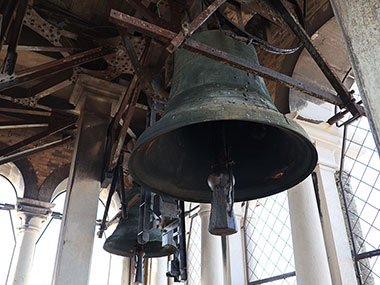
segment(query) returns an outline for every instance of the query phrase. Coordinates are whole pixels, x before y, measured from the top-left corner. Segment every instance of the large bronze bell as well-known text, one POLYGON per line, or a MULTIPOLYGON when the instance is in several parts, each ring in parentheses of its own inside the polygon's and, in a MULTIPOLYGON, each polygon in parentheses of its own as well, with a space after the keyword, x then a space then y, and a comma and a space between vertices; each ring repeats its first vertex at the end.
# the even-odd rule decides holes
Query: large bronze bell
MULTIPOLYGON (((144 253, 147 258, 167 256, 176 252, 177 248, 173 245, 169 244, 163 247, 162 245, 161 230, 155 228, 150 230, 149 233, 150 241, 142 246, 137 241, 139 214, 139 203, 137 203, 128 209, 127 219, 121 219, 117 227, 111 236, 107 238, 103 247, 107 252, 118 255, 129 257, 134 257, 142 249, 144 253)), ((127 201, 138 193, 139 189, 135 188, 128 191, 126 196, 127 201)))
MULTIPOLYGON (((224 190, 226 203, 249 200, 268 196, 290 188, 305 179, 314 169, 317 159, 317 152, 302 127, 279 112, 274 105, 262 78, 186 50, 180 49, 175 53, 174 64, 174 72, 168 105, 162 118, 139 137, 129 160, 129 169, 136 182, 181 200, 199 202, 217 201, 220 195, 214 195, 216 188, 224 190), (209 186, 214 190, 212 196, 209 186)), ((201 32, 193 35, 194 39, 254 63, 258 63, 256 52, 252 46, 234 40, 217 30, 201 32)))

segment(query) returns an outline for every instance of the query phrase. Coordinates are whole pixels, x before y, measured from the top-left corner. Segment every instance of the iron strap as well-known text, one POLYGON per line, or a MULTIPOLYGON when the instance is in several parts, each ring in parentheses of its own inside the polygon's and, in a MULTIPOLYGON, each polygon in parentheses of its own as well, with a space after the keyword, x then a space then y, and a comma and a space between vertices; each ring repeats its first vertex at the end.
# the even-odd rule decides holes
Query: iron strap
MULTIPOLYGON (((183 43, 184 48, 203 55, 234 67, 259 76, 276 81, 288 87, 305 93, 306 94, 338 106, 343 107, 344 104, 341 98, 331 93, 327 92, 307 83, 298 80, 260 65, 249 62, 246 60, 209 46, 190 38, 183 43)), ((110 15, 110 21, 124 28, 132 27, 138 31, 148 35, 156 39, 166 42, 170 41, 175 38, 176 34, 173 32, 149 23, 142 20, 122 13, 112 9, 110 15)))

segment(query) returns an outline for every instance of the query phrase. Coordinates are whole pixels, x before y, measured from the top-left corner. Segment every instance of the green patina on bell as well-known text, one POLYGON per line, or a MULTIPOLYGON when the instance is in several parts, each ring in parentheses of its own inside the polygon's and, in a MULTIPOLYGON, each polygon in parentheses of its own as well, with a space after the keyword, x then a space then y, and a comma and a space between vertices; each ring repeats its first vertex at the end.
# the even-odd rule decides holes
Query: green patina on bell
MULTIPOLYGON (((126 219, 121 219, 117 227, 111 236, 106 239, 103 247, 107 252, 121 256, 134 257, 138 248, 142 246, 137 241, 139 214, 139 203, 135 203, 132 207, 128 208, 128 214, 126 219)), ((143 245, 143 249, 146 257, 161 257, 170 255, 176 252, 177 248, 172 245, 162 246, 161 229, 152 229, 149 231, 150 241, 143 245)), ((127 201, 140 192, 138 189, 134 189, 127 192, 127 201)))
MULTIPOLYGON (((136 181, 140 184, 185 201, 210 202, 211 195, 207 180, 215 163, 215 131, 223 127, 232 164, 235 181, 234 201, 242 201, 265 197, 285 190, 299 183, 311 173, 317 163, 317 151, 300 125, 286 117, 277 110, 272 101, 262 78, 186 50, 180 49, 175 54, 175 63, 169 102, 163 116, 157 123, 150 127, 139 137, 129 161, 129 170, 136 181)), ((222 32, 213 30, 197 33, 192 38, 211 46, 240 57, 254 63, 258 63, 256 52, 254 48, 225 36, 222 32)))

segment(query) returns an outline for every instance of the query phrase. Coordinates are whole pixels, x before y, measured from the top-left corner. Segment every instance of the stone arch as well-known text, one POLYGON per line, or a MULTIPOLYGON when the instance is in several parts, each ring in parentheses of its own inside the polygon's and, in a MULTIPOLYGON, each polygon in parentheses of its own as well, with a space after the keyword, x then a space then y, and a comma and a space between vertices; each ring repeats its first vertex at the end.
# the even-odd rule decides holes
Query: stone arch
MULTIPOLYGON (((23 158, 0 166, 0 174, 6 178, 15 186, 18 197, 21 197, 33 199, 37 199, 38 195, 38 179, 36 173, 32 164, 27 158, 23 158), (22 177, 16 176, 18 171, 22 177)), ((8 145, 0 141, 0 148, 8 147, 8 145)))
POLYGON ((5 163, 7 164, 0 165, 0 176, 4 177, 5 179, 11 183, 15 191, 15 195, 18 197, 23 197, 25 187, 24 183, 24 179, 21 172, 17 166, 13 163, 5 163))
MULTIPOLYGON (((57 168, 52 172, 49 175, 40 186, 39 191, 38 200, 49 202, 50 202, 53 197, 54 196, 55 196, 60 193, 54 193, 57 188, 62 182, 63 181, 68 178, 70 170, 70 163, 67 163, 57 168)), ((60 192, 62 192, 67 189, 62 189, 64 190, 60 192)))
MULTIPOLYGON (((67 163, 56 169, 52 172, 50 174, 44 181, 41 185, 39 189, 39 193, 38 200, 49 202, 61 193, 67 190, 68 177, 69 178, 71 164, 67 163)), ((120 207, 120 199, 116 191, 112 198, 111 205, 112 208, 117 209, 120 207)), ((104 204, 108 196, 109 187, 105 188, 101 188, 99 195, 99 198, 104 204)))
MULTIPOLYGON (((331 1, 325 0, 319 2, 320 5, 315 11, 309 12, 309 16, 307 16, 306 25, 306 30, 309 35, 312 35, 328 21, 334 16, 330 2, 331 1)), ((274 98, 275 104, 279 111, 283 113, 289 113, 289 88, 281 84, 277 83, 275 86, 275 90, 274 98)), ((300 49, 300 50, 293 54, 285 56, 278 71, 291 77, 299 57, 304 49, 300 49)), ((318 5, 314 5, 316 1, 308 1, 310 8, 313 6, 317 7, 318 5)), ((298 43, 296 39, 290 46, 294 46, 298 43)), ((282 39, 281 37, 278 37, 278 41, 282 39)))
MULTIPOLYGON (((341 80, 345 78, 344 84, 349 90, 354 82, 353 76, 350 75, 351 66, 345 48, 344 42, 335 18, 331 18, 311 36, 313 43, 318 49, 329 64, 335 73, 341 80)), ((326 121, 335 114, 334 110, 335 106, 333 104, 327 103, 319 99, 308 96, 301 92, 294 90, 290 90, 289 95, 289 104, 290 112, 295 112, 302 117, 316 121, 326 121)), ((325 76, 305 49, 299 57, 294 68, 292 77, 308 83, 333 93, 335 92, 325 76)))

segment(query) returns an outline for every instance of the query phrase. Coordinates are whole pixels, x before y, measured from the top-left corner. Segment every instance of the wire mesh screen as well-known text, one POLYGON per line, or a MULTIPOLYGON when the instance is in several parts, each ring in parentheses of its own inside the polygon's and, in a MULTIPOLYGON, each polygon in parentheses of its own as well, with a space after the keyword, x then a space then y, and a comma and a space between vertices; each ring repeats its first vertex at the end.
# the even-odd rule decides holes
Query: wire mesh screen
POLYGON ((359 276, 359 283, 368 285, 380 284, 380 263, 379 259, 380 251, 380 217, 379 212, 380 190, 380 162, 379 157, 371 131, 366 116, 361 118, 349 124, 345 128, 342 168, 338 181, 344 190, 345 205, 345 209, 347 216, 347 225, 350 233, 352 250, 356 263, 356 269, 359 276))
MULTIPOLYGON (((187 233, 187 244, 188 278, 187 285, 197 285, 201 284, 201 222, 200 218, 197 213, 193 213, 187 220, 187 228, 189 229, 187 233)), ((190 203, 189 210, 195 204, 190 203)))
POLYGON ((247 278, 250 284, 296 284, 295 271, 289 214, 287 193, 283 192, 266 198, 247 202, 246 209, 244 227, 244 231, 246 247, 247 278))

